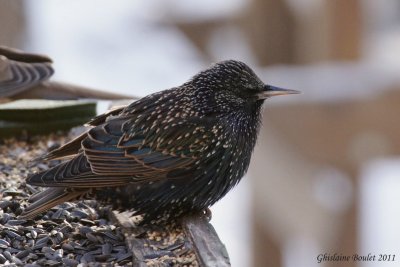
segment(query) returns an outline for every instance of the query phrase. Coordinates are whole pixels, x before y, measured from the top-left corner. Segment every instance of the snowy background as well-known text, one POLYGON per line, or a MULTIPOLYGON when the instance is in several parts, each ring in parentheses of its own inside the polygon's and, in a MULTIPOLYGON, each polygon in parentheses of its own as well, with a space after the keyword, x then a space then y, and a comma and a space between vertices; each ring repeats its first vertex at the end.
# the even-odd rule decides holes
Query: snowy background
MULTIPOLYGON (((96 0, 72 0, 68 1, 54 0, 41 0, 39 1, 26 1, 27 7, 29 41, 25 50, 46 54, 53 58, 56 71, 54 79, 105 90, 138 96, 142 96, 181 84, 201 69, 210 64, 179 30, 165 22, 172 17, 178 20, 197 20, 232 15, 244 8, 247 4, 247 0, 217 1, 209 0, 195 1, 161 0, 142 1, 120 0, 116 1, 96 0)), ((360 216, 362 237, 360 244, 363 253, 373 252, 393 253, 400 257, 400 207, 400 159, 383 159, 372 163, 367 163, 363 171, 362 188, 362 208, 360 216)), ((388 0, 382 1, 364 0, 365 12, 371 16, 368 22, 370 32, 365 34, 364 60, 369 71, 376 73, 382 81, 390 83, 399 78, 398 71, 400 67, 400 6, 398 1, 388 0)), ((248 180, 252 177, 245 177, 237 187, 212 208, 213 214, 212 223, 228 250, 233 266, 252 266, 250 227, 250 199, 251 191, 248 180)), ((301 89, 302 84, 310 84, 309 72, 316 70, 291 66, 274 66, 262 69, 257 67, 255 57, 239 32, 229 28, 212 36, 209 48, 215 60, 233 58, 243 60, 267 76, 277 85, 301 89), (285 84, 285 74, 295 78, 297 87, 292 84, 285 84), (282 72, 281 68, 286 68, 288 72, 282 72)), ((314 255, 313 240, 308 243, 301 241, 286 245, 285 267, 300 266, 316 266, 314 259, 301 263, 302 254, 314 255)), ((326 75, 321 81, 329 80, 329 74, 334 71, 346 72, 346 68, 351 68, 351 64, 341 63, 335 65, 322 63, 317 76, 326 75)), ((365 89, 365 84, 373 85, 376 79, 357 85, 359 78, 348 78, 354 84, 352 94, 363 94, 365 89)), ((330 82, 324 84, 310 82, 316 90, 326 87, 327 97, 335 97, 333 89, 329 89, 330 82)), ((314 1, 288 1, 295 5, 307 5, 314 1)), ((375 262, 373 265, 365 264, 361 266, 379 266, 375 262)))

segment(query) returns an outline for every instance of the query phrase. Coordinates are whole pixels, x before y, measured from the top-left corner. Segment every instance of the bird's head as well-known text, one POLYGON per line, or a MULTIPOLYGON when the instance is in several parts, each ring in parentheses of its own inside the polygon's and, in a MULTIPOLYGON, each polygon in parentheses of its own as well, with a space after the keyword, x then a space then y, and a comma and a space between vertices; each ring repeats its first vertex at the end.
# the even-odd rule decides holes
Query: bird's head
POLYGON ((299 91, 286 89, 281 88, 265 84, 254 72, 249 66, 242 62, 234 60, 226 60, 214 64, 207 69, 194 76, 191 82, 195 83, 196 87, 201 88, 211 89, 215 91, 217 95, 221 94, 223 97, 240 102, 262 102, 266 99, 273 96, 299 93, 299 91))

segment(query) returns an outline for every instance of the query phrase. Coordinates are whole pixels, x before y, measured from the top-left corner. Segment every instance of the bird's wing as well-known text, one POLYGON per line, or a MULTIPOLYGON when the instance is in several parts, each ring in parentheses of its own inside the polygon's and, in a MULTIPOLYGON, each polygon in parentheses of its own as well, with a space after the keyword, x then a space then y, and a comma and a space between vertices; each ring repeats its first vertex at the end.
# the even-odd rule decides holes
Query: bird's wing
POLYGON ((34 185, 52 187, 67 187, 80 188, 103 187, 117 186, 127 184, 132 179, 128 176, 120 176, 116 177, 110 176, 100 176, 97 174, 93 173, 91 167, 84 154, 80 154, 72 159, 47 170, 33 175, 27 178, 27 183, 34 185))
POLYGON ((0 98, 6 98, 21 92, 37 84, 46 80, 51 77, 54 71, 51 65, 52 62, 50 58, 40 55, 24 53, 20 51, 6 47, 0 45, 0 98))
MULTIPOLYGON (((74 139, 58 148, 53 150, 46 154, 36 159, 36 161, 49 160, 65 158, 74 156, 80 152, 81 148, 81 143, 87 136, 87 131, 86 131, 74 139)), ((86 124, 86 126, 93 127, 97 126, 106 122, 107 119, 120 113, 125 107, 119 107, 108 111, 95 117, 86 124)))
POLYGON ((183 168, 195 163, 204 150, 206 150, 210 145, 211 138, 206 134, 206 127, 192 121, 187 121, 181 124, 173 126, 167 125, 160 129, 150 128, 132 127, 126 119, 122 118, 111 120, 102 125, 89 130, 87 138, 82 143, 83 150, 91 166, 93 172, 99 175, 122 175, 120 176, 130 175, 137 179, 160 179, 165 178, 168 172, 174 169, 183 168))
POLYGON ((82 152, 69 161, 60 164, 44 172, 35 174, 27 179, 27 183, 37 185, 52 187, 67 187, 82 188, 120 186, 134 182, 151 181, 171 178, 170 172, 174 172, 173 180, 188 176, 188 167, 193 167, 201 155, 210 147, 211 136, 207 134, 206 126, 201 126, 198 122, 190 121, 179 125, 168 127, 159 131, 151 131, 146 134, 143 130, 139 130, 134 133, 126 131, 127 120, 123 117, 117 117, 89 130, 86 137, 82 141, 82 152), (185 170, 179 174, 176 170, 185 170))
POLYGON ((30 205, 20 214, 19 219, 33 219, 37 215, 43 212, 48 210, 52 207, 67 201, 72 201, 78 199, 82 196, 88 192, 88 189, 77 189, 55 188, 50 188, 34 195, 28 200, 31 202, 35 202, 30 205))

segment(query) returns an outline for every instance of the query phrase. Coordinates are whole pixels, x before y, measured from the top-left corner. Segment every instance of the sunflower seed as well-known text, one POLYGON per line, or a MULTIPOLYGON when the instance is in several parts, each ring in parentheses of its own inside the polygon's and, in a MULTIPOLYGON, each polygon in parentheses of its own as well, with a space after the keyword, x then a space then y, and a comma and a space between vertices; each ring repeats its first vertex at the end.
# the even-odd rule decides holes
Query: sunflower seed
POLYGON ((64 238, 64 234, 61 232, 57 232, 56 236, 59 240, 63 240, 64 238))
POLYGON ((11 205, 11 201, 6 200, 2 200, 1 202, 0 200, 0 209, 3 209, 4 210, 11 205))
POLYGON ((123 253, 127 252, 126 251, 126 247, 124 246, 114 246, 113 249, 113 251, 115 251, 123 253))
POLYGON ((113 248, 111 244, 110 243, 106 243, 102 245, 102 254, 105 255, 110 255, 112 251, 113 248))
POLYGON ((72 229, 73 229, 71 225, 66 225, 64 226, 60 229, 60 233, 61 232, 64 234, 66 234, 72 231, 72 229))
POLYGON ((3 239, 0 239, 0 248, 8 248, 10 245, 11 244, 7 241, 3 239))
POLYGON ((7 260, 7 258, 1 254, 0 255, 0 264, 4 264, 7 260))
POLYGON ((10 252, 12 254, 14 254, 20 251, 22 249, 16 248, 11 247, 6 249, 6 250, 10 252))
POLYGON ((74 247, 69 243, 65 243, 63 244, 62 245, 62 249, 72 251, 74 250, 74 247))
POLYGON ((132 252, 127 252, 129 253, 122 253, 118 255, 117 262, 121 262, 125 260, 129 260, 128 259, 132 260, 133 254, 132 256, 132 252))
POLYGON ((40 244, 44 244, 42 243, 46 244, 49 240, 50 239, 49 236, 44 236, 46 237, 43 237, 38 240, 37 240, 36 244, 39 245, 40 244))
POLYGON ((36 260, 40 257, 36 254, 30 253, 29 254, 27 258, 27 261, 30 259, 36 260))
POLYGON ((30 230, 31 237, 34 239, 36 239, 38 235, 37 233, 38 232, 34 230, 30 230))
POLYGON ((45 247, 50 239, 48 236, 46 236, 38 240, 37 241, 34 247, 34 249, 42 248, 45 247))
POLYGON ((55 259, 59 261, 60 260, 62 259, 64 251, 63 253, 63 249, 57 249, 54 253, 54 255, 55 259))
POLYGON ((39 237, 39 240, 43 238, 48 237, 48 233, 47 233, 41 232, 43 233, 39 233, 37 237, 38 239, 39 237))
POLYGON ((40 224, 36 225, 39 227, 34 229, 37 233, 43 235, 40 237, 43 237, 46 232, 41 228, 40 229, 41 225, 40 224))
POLYGON ((28 256, 30 252, 29 250, 23 250, 19 252, 14 256, 20 259, 24 258, 28 256))
POLYGON ((6 224, 8 221, 12 216, 8 213, 3 213, 1 220, 1 224, 6 224))
POLYGON ((84 254, 83 255, 81 259, 81 263, 86 263, 93 262, 94 260, 94 259, 93 255, 89 252, 88 252, 84 254))
POLYGON ((51 253, 48 252, 44 253, 44 255, 47 259, 51 260, 55 260, 54 255, 51 253))
POLYGON ((11 262, 12 262, 12 256, 10 252, 8 251, 4 251, 3 254, 4 257, 11 262))
POLYGON ((53 219, 59 219, 63 213, 63 210, 62 209, 58 209, 51 217, 51 219, 55 220, 53 219))
POLYGON ((8 220, 7 223, 7 225, 19 225, 23 224, 27 222, 26 220, 8 220))
POLYGON ((107 224, 107 220, 103 219, 99 219, 95 221, 97 225, 98 224, 100 226, 108 225, 107 224))
POLYGON ((105 242, 103 237, 99 235, 96 235, 96 239, 97 238, 99 243, 101 244, 105 244, 103 243, 105 242))
POLYGON ((79 233, 83 236, 84 236, 88 233, 94 232, 93 231, 90 227, 84 226, 83 226, 79 229, 79 233))
POLYGON ((46 260, 45 262, 45 266, 54 267, 61 266, 62 264, 63 263, 53 260, 46 260))
POLYGON ((67 258, 63 258, 62 261, 66 266, 69 266, 74 267, 78 266, 79 262, 76 260, 67 258))
POLYGON ((120 240, 118 236, 115 235, 109 231, 107 231, 103 232, 104 235, 109 238, 113 240, 118 241, 120 240))
POLYGON ((12 262, 16 264, 21 266, 22 264, 23 266, 23 262, 18 258, 14 256, 12 256, 12 262))
POLYGON ((11 238, 13 238, 19 240, 23 240, 23 238, 21 237, 22 236, 12 231, 8 230, 4 230, 4 234, 5 233, 11 238))
POLYGON ((96 261, 103 262, 107 261, 110 257, 110 255, 96 255, 94 258, 96 261))
POLYGON ((81 210, 76 210, 78 209, 74 210, 69 214, 73 217, 76 217, 81 219, 83 218, 87 218, 89 215, 85 212, 81 210))
POLYGON ((95 235, 94 235, 91 233, 86 233, 86 237, 91 241, 94 243, 97 243, 98 241, 98 240, 95 235))

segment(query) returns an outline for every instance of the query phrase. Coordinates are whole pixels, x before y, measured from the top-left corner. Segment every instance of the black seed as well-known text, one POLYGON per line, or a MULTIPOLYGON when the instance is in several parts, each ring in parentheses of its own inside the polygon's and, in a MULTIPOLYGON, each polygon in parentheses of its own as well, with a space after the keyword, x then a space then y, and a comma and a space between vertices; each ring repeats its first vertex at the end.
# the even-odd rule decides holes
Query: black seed
POLYGON ((27 222, 26 220, 8 220, 7 223, 7 225, 19 225, 23 224, 27 222))
POLYGON ((3 256, 8 260, 11 262, 12 262, 12 256, 10 252, 8 251, 3 251, 3 256))
POLYGON ((12 256, 12 262, 16 264, 17 265, 22 266, 23 264, 23 262, 18 258, 14 256, 12 256))
POLYGON ((15 255, 15 256, 20 259, 24 258, 28 256, 30 252, 29 250, 23 250, 19 252, 15 255))
POLYGON ((11 205, 12 202, 7 200, 3 200, 1 201, 0 202, 0 208, 4 210, 11 205))
POLYGON ((10 214, 6 213, 5 212, 2 216, 1 220, 0 220, 2 224, 6 224, 8 221, 12 216, 10 214))
POLYGON ((34 249, 37 249, 45 247, 50 239, 50 237, 46 236, 42 238, 41 238, 35 242, 37 243, 34 245, 34 249))
POLYGON ((103 262, 107 261, 110 257, 110 255, 96 255, 94 258, 96 261, 103 262))
POLYGON ((63 244, 62 245, 62 249, 72 251, 74 250, 74 247, 69 243, 65 243, 63 244))
POLYGON ((79 263, 79 262, 73 259, 65 258, 63 258, 62 261, 66 266, 69 266, 74 267, 78 265, 79 263))
POLYGON ((36 239, 38 235, 37 232, 38 231, 32 230, 30 232, 32 238, 35 239, 36 239))
POLYGON ((4 232, 5 233, 11 238, 19 240, 23 240, 23 238, 21 237, 22 236, 12 231, 8 230, 3 230, 4 232))
POLYGON ((4 264, 7 260, 7 258, 1 254, 0 255, 0 264, 4 264))
POLYGON ((94 235, 91 233, 87 233, 86 236, 89 240, 95 243, 99 242, 98 241, 98 240, 95 235, 94 235))
POLYGON ((76 217, 81 219, 83 218, 87 218, 88 216, 89 215, 85 212, 80 210, 73 210, 70 214, 71 216, 76 217))
POLYGON ((7 241, 3 239, 0 239, 0 248, 8 248, 10 245, 11 244, 7 241))
POLYGON ((119 262, 119 263, 126 260, 132 260, 132 254, 131 252, 127 252, 129 253, 119 254, 117 258, 117 262, 119 262))
POLYGON ((102 254, 105 255, 110 255, 112 251, 113 248, 111 244, 110 243, 106 243, 102 245, 102 254))
POLYGON ((88 252, 84 254, 81 259, 81 263, 86 263, 93 262, 95 260, 94 257, 91 252, 88 252))

